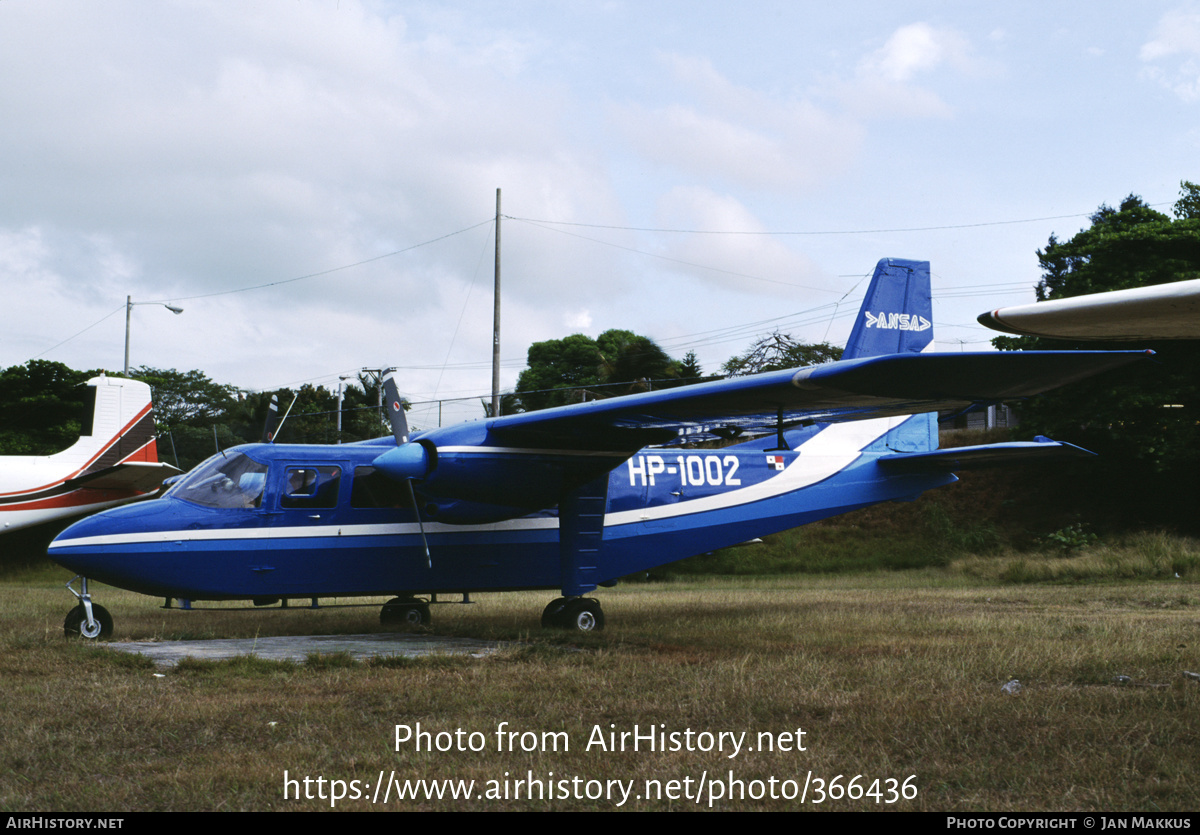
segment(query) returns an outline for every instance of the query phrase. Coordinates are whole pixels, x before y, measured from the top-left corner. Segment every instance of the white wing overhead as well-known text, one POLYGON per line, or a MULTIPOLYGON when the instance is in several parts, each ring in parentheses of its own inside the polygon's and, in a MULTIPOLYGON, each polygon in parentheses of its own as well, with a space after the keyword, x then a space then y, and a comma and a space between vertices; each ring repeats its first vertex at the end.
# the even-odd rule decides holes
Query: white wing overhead
POLYGON ((1016 334, 1060 339, 1117 341, 1124 340, 1200 339, 1200 279, 1094 294, 999 309, 980 315, 978 321, 989 328, 1016 334))

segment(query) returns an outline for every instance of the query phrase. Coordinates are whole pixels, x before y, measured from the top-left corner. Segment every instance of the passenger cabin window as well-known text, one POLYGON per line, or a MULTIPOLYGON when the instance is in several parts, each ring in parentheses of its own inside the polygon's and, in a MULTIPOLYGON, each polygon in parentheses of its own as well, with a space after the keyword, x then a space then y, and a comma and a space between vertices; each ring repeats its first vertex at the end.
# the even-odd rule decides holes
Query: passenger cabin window
POLYGON ((285 485, 281 501, 281 508, 336 508, 341 472, 340 467, 324 466, 322 467, 287 467, 285 475, 285 485))
POLYGON ((371 466, 360 466, 355 468, 352 488, 351 503, 352 507, 361 509, 374 508, 410 508, 412 504, 407 485, 390 477, 371 466))

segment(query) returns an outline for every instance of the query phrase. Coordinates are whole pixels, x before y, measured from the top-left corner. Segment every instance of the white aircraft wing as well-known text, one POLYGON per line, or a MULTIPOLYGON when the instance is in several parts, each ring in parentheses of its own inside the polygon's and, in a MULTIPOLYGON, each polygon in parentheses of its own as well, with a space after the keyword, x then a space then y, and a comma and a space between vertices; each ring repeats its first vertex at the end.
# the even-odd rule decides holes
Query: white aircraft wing
POLYGON ((978 316, 978 321, 989 328, 1014 334, 1062 339, 1118 341, 1125 340, 1200 339, 1200 280, 1185 281, 1081 296, 998 309, 978 316))

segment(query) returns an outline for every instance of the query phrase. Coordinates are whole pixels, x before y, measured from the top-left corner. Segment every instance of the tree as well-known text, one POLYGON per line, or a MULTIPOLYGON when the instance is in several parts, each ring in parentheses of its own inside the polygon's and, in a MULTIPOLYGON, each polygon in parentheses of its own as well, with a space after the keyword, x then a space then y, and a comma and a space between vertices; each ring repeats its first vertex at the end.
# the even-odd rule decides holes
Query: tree
POLYGON ((201 371, 180 372, 174 369, 159 369, 143 366, 134 371, 132 377, 151 386, 156 422, 161 429, 185 425, 200 427, 210 426, 221 419, 237 403, 238 390, 235 386, 218 384, 201 371))
MULTIPOLYGON (((343 391, 342 414, 342 442, 347 442, 371 439, 388 435, 391 431, 386 415, 386 410, 381 412, 379 405, 380 399, 376 382, 365 374, 359 373, 356 386, 355 382, 347 382, 343 391)), ((407 411, 411 408, 411 404, 407 399, 401 398, 402 407, 407 411)))
POLYGON ((796 342, 791 336, 777 331, 759 339, 743 354, 731 357, 721 368, 728 377, 744 376, 770 371, 813 366, 839 360, 842 354, 842 348, 826 343, 809 344, 796 342))
POLYGON ((701 381, 703 377, 702 369, 694 351, 689 351, 679 363, 678 379, 688 383, 701 381))
MULTIPOLYGON (((1200 491, 1195 472, 1200 463, 1200 342, 1168 342, 1153 344, 1078 342, 1027 337, 999 337, 992 341, 1001 350, 1128 350, 1132 347, 1155 349, 1156 360, 1111 373, 1042 396, 1020 406, 1022 434, 1040 433, 1077 443, 1102 455, 1085 480, 1092 491, 1087 501, 1098 518, 1130 517, 1147 524, 1196 524, 1191 511, 1200 491)), ((1173 219, 1146 206, 1137 195, 1127 196, 1116 210, 1104 204, 1091 217, 1091 225, 1063 243, 1052 235, 1045 249, 1037 252, 1043 275, 1035 290, 1041 301, 1200 277, 1200 186, 1184 181, 1173 219)))
POLYGON ((679 364, 651 339, 623 330, 609 330, 598 336, 597 343, 601 358, 600 374, 601 382, 609 387, 624 383, 629 384, 627 388, 615 390, 610 389, 608 394, 615 395, 650 390, 653 382, 677 377, 679 364))
POLYGON ((580 401, 579 390, 599 383, 600 354, 596 341, 582 334, 575 334, 559 340, 550 340, 532 344, 527 353, 527 367, 519 376, 516 389, 524 409, 535 410, 580 401))
MULTIPOLYGON (((522 402, 518 395, 514 393, 500 395, 500 416, 518 414, 524 411, 522 402)), ((480 401, 483 407, 485 417, 493 417, 492 410, 492 404, 490 399, 485 399, 480 401)))
POLYGON ((1187 181, 1182 181, 1180 198, 1172 208, 1177 219, 1200 219, 1200 185, 1187 181))
POLYGON ((181 372, 175 369, 163 369, 141 366, 133 371, 132 377, 150 386, 159 446, 159 456, 187 471, 215 452, 218 444, 223 448, 245 442, 243 433, 232 431, 229 424, 237 419, 238 391, 235 386, 218 384, 199 370, 181 372))
POLYGON ((516 388, 523 410, 534 410, 577 402, 596 396, 614 396, 652 388, 654 383, 677 376, 678 364, 652 340, 626 330, 610 329, 594 340, 582 334, 576 334, 557 340, 534 343, 527 352, 527 367, 519 376, 516 388))
POLYGON ((1037 252, 1043 275, 1035 290, 1039 301, 1172 282, 1194 272, 1200 260, 1200 238, 1196 234, 1200 217, 1186 214, 1200 206, 1198 186, 1184 181, 1184 195, 1175 207, 1183 213, 1176 220, 1145 205, 1139 196, 1131 194, 1122 201, 1118 210, 1103 204, 1090 218, 1092 225, 1063 244, 1052 234, 1045 249, 1037 252))
POLYGON ((21 366, 13 366, 0 373, 0 455, 49 455, 64 450, 77 440, 82 429, 81 418, 87 405, 88 389, 83 385, 88 379, 101 373, 78 371, 60 363, 35 359, 21 366))
MULTIPOLYGON (((339 412, 336 391, 306 383, 298 391, 287 388, 243 395, 240 408, 232 415, 231 425, 244 442, 256 442, 260 440, 272 397, 277 398, 279 406, 277 418, 281 420, 287 415, 281 426, 277 424, 275 439, 282 443, 314 443, 318 444, 361 441, 386 436, 392 431, 385 421, 381 421, 377 395, 372 381, 360 375, 358 381, 344 383, 341 407, 341 434, 337 433, 339 412)), ((409 402, 401 400, 405 409, 409 409, 409 402)))

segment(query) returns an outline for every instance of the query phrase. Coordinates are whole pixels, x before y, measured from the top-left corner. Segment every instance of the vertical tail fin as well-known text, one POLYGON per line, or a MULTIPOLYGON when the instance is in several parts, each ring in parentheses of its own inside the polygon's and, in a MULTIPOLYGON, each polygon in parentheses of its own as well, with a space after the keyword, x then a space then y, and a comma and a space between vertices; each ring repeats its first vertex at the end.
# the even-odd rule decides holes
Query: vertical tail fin
POLYGON ((930 262, 885 258, 878 262, 872 280, 843 354, 843 360, 899 353, 920 353, 933 343, 930 262))
POLYGON ((138 381, 101 376, 89 380, 87 384, 93 391, 91 407, 85 415, 80 438, 70 448, 50 457, 82 468, 82 473, 90 473, 127 461, 158 463, 150 387, 138 381))
MULTIPOLYGON (((881 259, 877 265, 872 280, 843 354, 843 360, 900 353, 919 353, 931 348, 933 341, 930 262, 899 259, 881 259)), ((932 413, 893 419, 894 424, 883 439, 887 448, 899 452, 912 452, 936 449, 938 445, 937 415, 932 413)))

